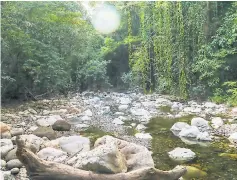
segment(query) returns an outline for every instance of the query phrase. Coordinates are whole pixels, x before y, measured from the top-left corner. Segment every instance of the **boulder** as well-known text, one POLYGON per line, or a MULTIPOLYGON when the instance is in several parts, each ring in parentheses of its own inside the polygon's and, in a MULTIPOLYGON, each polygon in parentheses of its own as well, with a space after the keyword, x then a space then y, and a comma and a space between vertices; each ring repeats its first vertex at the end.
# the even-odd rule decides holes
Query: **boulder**
POLYGON ((178 135, 181 137, 194 138, 196 138, 200 132, 198 128, 195 126, 191 126, 188 128, 183 128, 178 135))
POLYGON ((58 138, 59 142, 59 146, 60 146, 62 150, 70 154, 72 154, 76 153, 80 151, 80 152, 89 151, 90 149, 90 142, 89 138, 84 137, 80 136, 71 136, 67 137, 64 137, 58 138))
POLYGON ((203 119, 204 118, 196 117, 198 118, 193 118, 191 121, 191 125, 194 126, 196 126, 198 128, 200 132, 204 132, 209 130, 210 128, 210 127, 207 120, 203 119))
POLYGON ((127 165, 128 171, 136 170, 145 167, 149 167, 153 168, 154 167, 154 163, 151 155, 152 153, 146 147, 139 145, 115 138, 107 135, 108 136, 104 136, 96 140, 94 147, 97 147, 106 144, 110 145, 111 144, 117 144, 119 150, 125 157, 127 161, 127 165))
POLYGON ((1 169, 5 168, 6 166, 6 161, 1 159, 0 164, 1 169))
POLYGON ((168 151, 168 155, 172 160, 180 162, 188 162, 192 160, 196 157, 196 154, 192 151, 189 149, 177 147, 178 148, 176 148, 173 150, 169 152, 168 151))
POLYGON ((39 127, 34 131, 31 133, 39 137, 46 137, 50 139, 50 140, 55 139, 56 139, 56 135, 57 136, 55 131, 50 127, 45 127, 41 126, 43 127, 39 127))
POLYGON ((17 149, 18 148, 15 148, 13 149, 7 153, 6 157, 5 158, 6 161, 9 161, 13 159, 17 159, 16 153, 17 149))
POLYGON ((222 119, 223 118, 217 117, 213 117, 215 118, 212 118, 211 122, 211 126, 215 129, 216 129, 223 125, 224 123, 222 119))
POLYGON ((18 168, 12 168, 11 170, 11 174, 13 174, 14 175, 19 173, 20 169, 18 168))
POLYGON ((11 134, 11 136, 23 135, 24 133, 24 132, 23 128, 12 128, 10 132, 11 134))
POLYGON ((171 127, 170 131, 171 129, 171 131, 176 133, 181 131, 182 129, 186 129, 190 128, 190 125, 184 122, 177 122, 171 127))
POLYGON ((50 147, 47 147, 43 149, 38 152, 37 154, 40 158, 48 161, 52 161, 56 162, 61 163, 65 160, 66 160, 68 156, 67 157, 67 153, 61 150, 50 147))
POLYGON ((117 173, 126 172, 127 170, 126 164, 126 160, 124 156, 119 150, 116 144, 112 144, 105 144, 97 147, 90 151, 86 152, 80 153, 76 156, 68 161, 68 165, 73 165, 73 167, 90 171, 92 171, 100 173, 117 173))
POLYGON ((46 117, 42 118, 41 118, 36 121, 36 124, 39 126, 45 126, 43 127, 52 126, 56 121, 61 120, 63 120, 60 115, 53 115, 49 116, 46 117))
POLYGON ((233 144, 237 145, 237 132, 235 132, 231 134, 228 139, 229 139, 229 141, 233 144))
POLYGON ((205 141, 211 141, 212 139, 210 136, 208 132, 201 132, 197 135, 196 139, 198 140, 205 141))
POLYGON ((6 165, 7 169, 20 168, 24 165, 17 159, 13 159, 13 160, 8 161, 6 165))
POLYGON ((57 121, 52 125, 52 129, 54 130, 61 131, 69 131, 71 128, 71 123, 70 125, 67 121, 63 120, 59 120, 57 121))
POLYGON ((1 158, 4 158, 7 154, 9 151, 13 149, 13 144, 11 140, 9 139, 0 139, 0 141, 1 149, 0 147, 1 158))
POLYGON ((0 121, 0 134, 4 133, 11 130, 11 127, 8 125, 0 121))
POLYGON ((23 135, 19 136, 22 137, 20 138, 24 140, 26 145, 25 146, 33 152, 35 153, 39 151, 41 146, 42 144, 43 146, 44 141, 43 139, 35 135, 31 134, 29 135, 23 135))

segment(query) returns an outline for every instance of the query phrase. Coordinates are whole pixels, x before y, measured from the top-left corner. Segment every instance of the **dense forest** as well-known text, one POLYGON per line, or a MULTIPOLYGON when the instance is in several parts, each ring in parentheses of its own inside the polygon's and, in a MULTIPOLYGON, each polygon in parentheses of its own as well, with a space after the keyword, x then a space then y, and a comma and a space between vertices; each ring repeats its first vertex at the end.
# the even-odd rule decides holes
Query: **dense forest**
MULTIPOLYGON (((120 15, 120 26, 115 32, 105 34, 98 32, 93 25, 93 18, 85 7, 79 2, 1 2, 1 88, 2 100, 9 99, 24 98, 29 93, 35 97, 56 94, 66 94, 70 91, 99 90, 104 90, 113 88, 126 90, 132 88, 138 88, 146 93, 157 92, 163 94, 171 94, 184 99, 199 99, 208 98, 218 103, 226 102, 232 105, 237 105, 237 2, 200 2, 164 2, 160 1, 144 2, 105 2, 103 3, 114 7, 120 15)), ((89 5, 93 10, 102 3, 90 1, 89 5)))

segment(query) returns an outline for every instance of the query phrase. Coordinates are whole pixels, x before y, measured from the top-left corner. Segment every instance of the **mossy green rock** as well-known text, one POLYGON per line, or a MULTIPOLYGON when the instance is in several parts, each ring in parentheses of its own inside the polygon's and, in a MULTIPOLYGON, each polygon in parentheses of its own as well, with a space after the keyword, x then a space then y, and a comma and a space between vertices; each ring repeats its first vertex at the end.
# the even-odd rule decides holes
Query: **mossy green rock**
POLYGON ((220 157, 225 157, 235 160, 237 160, 237 154, 223 153, 219 154, 220 157))
POLYGON ((207 173, 195 167, 191 166, 185 166, 187 170, 187 171, 182 177, 186 180, 191 180, 193 178, 201 178, 206 176, 207 174, 207 173))

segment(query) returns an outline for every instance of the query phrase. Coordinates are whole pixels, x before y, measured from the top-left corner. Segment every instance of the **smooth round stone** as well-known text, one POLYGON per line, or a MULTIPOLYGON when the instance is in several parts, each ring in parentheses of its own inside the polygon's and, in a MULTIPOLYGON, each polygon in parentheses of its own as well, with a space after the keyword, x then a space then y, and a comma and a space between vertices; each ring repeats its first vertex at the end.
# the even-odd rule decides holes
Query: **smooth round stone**
POLYGON ((11 170, 11 174, 18 174, 20 170, 18 169, 20 168, 14 168, 12 169, 11 170))

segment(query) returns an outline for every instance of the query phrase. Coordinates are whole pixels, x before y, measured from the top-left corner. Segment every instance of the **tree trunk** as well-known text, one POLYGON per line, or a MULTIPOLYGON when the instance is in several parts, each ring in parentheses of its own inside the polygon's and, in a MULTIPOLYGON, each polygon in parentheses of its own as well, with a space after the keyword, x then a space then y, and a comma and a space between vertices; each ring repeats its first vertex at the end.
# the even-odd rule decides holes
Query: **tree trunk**
POLYGON ((77 169, 70 166, 53 162, 46 161, 41 159, 36 155, 25 147, 25 142, 18 136, 16 140, 17 148, 17 156, 22 163, 23 163, 26 168, 31 180, 43 180, 47 179, 48 180, 176 180, 180 177, 186 172, 186 168, 179 166, 170 171, 163 171, 153 168, 147 167, 149 168, 144 168, 125 173, 111 174, 97 174, 93 172, 77 169))

